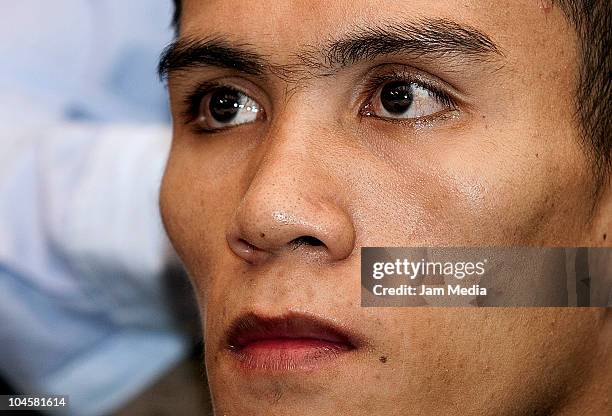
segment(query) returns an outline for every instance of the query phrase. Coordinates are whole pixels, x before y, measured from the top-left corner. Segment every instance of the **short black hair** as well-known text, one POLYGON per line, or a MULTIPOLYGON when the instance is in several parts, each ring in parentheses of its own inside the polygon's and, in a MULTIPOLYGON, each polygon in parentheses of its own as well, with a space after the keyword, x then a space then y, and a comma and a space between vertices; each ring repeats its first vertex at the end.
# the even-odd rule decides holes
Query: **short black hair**
POLYGON ((612 17, 612 2, 608 0, 557 0, 556 2, 564 13, 578 35, 580 59, 578 79, 576 85, 576 114, 581 130, 581 135, 586 141, 585 146, 592 154, 599 186, 608 179, 612 169, 612 17))
POLYGON ((180 27, 180 19, 182 11, 182 4, 181 0, 174 0, 174 11, 172 17, 172 25, 175 31, 175 34, 178 38, 180 27))
MULTIPOLYGON (((580 58, 578 79, 576 85, 576 116, 581 132, 585 148, 592 157, 597 183, 600 187, 609 177, 612 170, 612 56, 611 52, 612 38, 612 2, 608 0, 554 0, 554 4, 558 4, 578 36, 580 58)), ((182 8, 182 0, 174 0, 174 10, 172 23, 178 37, 182 8)))

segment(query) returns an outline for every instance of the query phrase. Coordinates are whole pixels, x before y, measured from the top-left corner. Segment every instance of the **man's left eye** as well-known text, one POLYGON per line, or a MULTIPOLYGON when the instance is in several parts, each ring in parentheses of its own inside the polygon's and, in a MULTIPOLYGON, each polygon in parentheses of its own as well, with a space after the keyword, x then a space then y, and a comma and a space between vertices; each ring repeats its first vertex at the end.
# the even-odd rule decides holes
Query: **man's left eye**
POLYGON ((364 108, 363 114, 367 116, 372 116, 387 119, 400 119, 413 120, 440 114, 452 109, 452 104, 449 98, 443 94, 431 90, 415 82, 397 80, 389 82, 383 85, 377 90, 372 99, 364 108))

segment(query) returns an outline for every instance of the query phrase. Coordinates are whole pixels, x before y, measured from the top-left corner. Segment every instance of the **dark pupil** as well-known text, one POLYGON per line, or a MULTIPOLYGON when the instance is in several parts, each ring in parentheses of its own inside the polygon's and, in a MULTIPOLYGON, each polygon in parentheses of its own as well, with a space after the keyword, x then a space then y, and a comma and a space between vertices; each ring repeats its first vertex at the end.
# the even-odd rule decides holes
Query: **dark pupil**
POLYGON ((410 84, 402 81, 397 81, 386 84, 381 91, 381 104, 389 113, 396 114, 401 114, 407 111, 411 105, 413 100, 413 96, 411 92, 411 88, 410 84))
POLYGON ((219 122, 229 122, 237 115, 240 110, 241 100, 241 94, 238 92, 227 88, 223 88, 216 91, 212 94, 209 105, 210 113, 215 120, 219 122))

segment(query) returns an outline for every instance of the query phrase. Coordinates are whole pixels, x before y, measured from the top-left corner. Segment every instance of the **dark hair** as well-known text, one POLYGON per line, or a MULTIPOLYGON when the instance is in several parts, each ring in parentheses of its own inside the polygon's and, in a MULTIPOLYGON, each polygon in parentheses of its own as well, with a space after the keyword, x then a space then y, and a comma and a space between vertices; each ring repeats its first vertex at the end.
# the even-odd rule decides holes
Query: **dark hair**
MULTIPOLYGON (((611 53, 612 37, 612 2, 608 0, 553 0, 561 9, 570 23, 575 29, 578 36, 580 55, 579 73, 576 91, 576 117, 580 127, 586 151, 592 156, 597 183, 601 186, 612 170, 612 57, 611 53)), ((180 20, 182 8, 181 0, 174 0, 175 8, 173 16, 173 25, 177 34, 180 28, 180 20)))
POLYGON ((586 149, 590 149, 595 166, 598 183, 601 186, 612 170, 612 57, 611 53, 612 41, 612 2, 608 0, 556 0, 558 4, 570 23, 575 29, 578 36, 580 59, 579 72, 576 91, 576 114, 585 143, 586 149))
POLYGON ((182 9, 182 4, 181 0, 174 0, 174 10, 172 18, 172 25, 175 31, 176 36, 178 37, 179 32, 180 28, 180 20, 182 9))

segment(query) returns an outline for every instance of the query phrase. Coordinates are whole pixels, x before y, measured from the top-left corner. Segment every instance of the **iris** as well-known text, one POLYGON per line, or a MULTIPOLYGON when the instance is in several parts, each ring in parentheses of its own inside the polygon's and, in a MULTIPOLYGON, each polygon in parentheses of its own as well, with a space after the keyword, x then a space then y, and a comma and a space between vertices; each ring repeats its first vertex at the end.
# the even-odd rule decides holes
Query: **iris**
POLYGON ((232 121, 243 106, 243 95, 237 91, 227 88, 221 88, 214 92, 211 96, 209 104, 210 115, 218 122, 225 123, 232 121))
POLYGON ((410 84, 403 81, 395 81, 387 84, 381 89, 380 96, 381 104, 385 110, 392 114, 402 114, 408 110, 412 104, 413 100, 413 96, 410 84))

